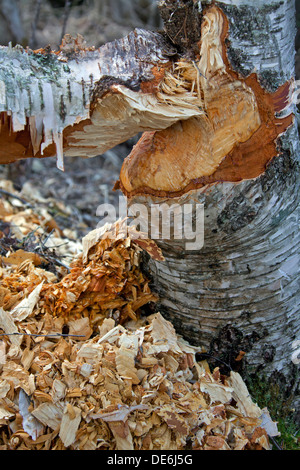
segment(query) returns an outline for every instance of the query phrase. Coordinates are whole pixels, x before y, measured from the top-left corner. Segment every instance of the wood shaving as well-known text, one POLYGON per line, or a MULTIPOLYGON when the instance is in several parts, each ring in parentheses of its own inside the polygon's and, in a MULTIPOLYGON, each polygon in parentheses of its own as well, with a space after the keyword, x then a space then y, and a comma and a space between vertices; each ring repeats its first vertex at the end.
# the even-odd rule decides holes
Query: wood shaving
MULTIPOLYGON (((181 349, 180 338, 175 342, 173 327, 158 313, 148 317, 139 318, 135 328, 115 326, 103 336, 99 333, 81 341, 72 337, 48 340, 44 339, 37 343, 32 337, 22 342, 20 350, 27 344, 35 354, 28 372, 22 365, 18 356, 3 366, 1 376, 0 398, 1 416, 1 445, 8 449, 46 449, 55 450, 67 448, 73 450, 85 449, 130 450, 139 449, 158 450, 191 448, 195 450, 206 449, 239 450, 270 449, 267 433, 261 426, 262 420, 266 421, 267 412, 259 409, 252 401, 247 391, 244 407, 237 399, 244 400, 245 386, 239 375, 232 372, 229 377, 222 377, 217 370, 210 373, 200 364, 196 368, 195 351, 186 353, 181 349), (158 323, 162 326, 166 340, 170 339, 170 346, 167 351, 163 340, 160 349, 152 334, 158 323), (21 405, 25 395, 27 406, 21 405), (15 405, 11 408, 8 395, 15 405)), ((270 417, 267 421, 270 428, 270 417)))
MULTIPOLYGON (((148 247, 150 256, 162 256, 152 243, 137 244, 136 232, 122 236, 121 222, 100 231, 92 233, 83 241, 83 249, 72 261, 69 272, 53 273, 24 253, 15 264, 4 261, 14 253, 2 257, 0 272, 0 448, 12 450, 186 450, 258 450, 271 449, 266 428, 274 437, 277 429, 266 409, 262 410, 253 402, 241 377, 233 371, 228 378, 221 375, 219 370, 210 371, 206 362, 196 363, 196 353, 202 350, 186 343, 176 332, 173 326, 158 312, 146 317, 143 307, 151 302, 155 305, 157 298, 150 290, 148 281, 140 267, 141 250, 148 247)), ((9 204, 3 204, 3 215, 9 218, 9 204)), ((21 203, 15 213, 20 215, 21 203)))

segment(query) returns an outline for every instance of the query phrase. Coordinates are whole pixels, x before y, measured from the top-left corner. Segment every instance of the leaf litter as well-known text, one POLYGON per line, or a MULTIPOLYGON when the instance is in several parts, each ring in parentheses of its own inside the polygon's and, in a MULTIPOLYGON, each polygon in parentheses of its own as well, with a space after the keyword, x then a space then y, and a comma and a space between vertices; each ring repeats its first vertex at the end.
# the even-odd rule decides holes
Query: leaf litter
POLYGON ((162 253, 153 241, 137 238, 137 233, 133 227, 125 235, 122 221, 90 232, 78 243, 75 233, 61 231, 45 208, 40 212, 37 205, 26 204, 8 182, 2 181, 0 186, 16 199, 0 199, 0 450, 267 450, 271 449, 269 437, 278 435, 277 426, 272 420, 267 409, 261 410, 252 400, 240 375, 232 371, 229 376, 223 376, 218 368, 211 371, 206 361, 197 362, 195 354, 203 350, 188 344, 158 311, 147 316, 144 307, 155 305, 158 299, 149 286, 149 281, 141 269, 141 254, 146 250, 150 256, 163 261, 162 253))

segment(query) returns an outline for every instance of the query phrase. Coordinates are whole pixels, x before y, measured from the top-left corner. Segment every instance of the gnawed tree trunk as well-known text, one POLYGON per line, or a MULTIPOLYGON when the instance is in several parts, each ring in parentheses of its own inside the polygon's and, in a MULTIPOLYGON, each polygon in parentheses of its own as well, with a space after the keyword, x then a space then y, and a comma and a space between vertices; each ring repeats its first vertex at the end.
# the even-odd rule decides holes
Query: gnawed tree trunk
POLYGON ((198 251, 186 251, 186 240, 158 242, 165 256, 166 262, 150 261, 149 270, 155 287, 160 296, 160 307, 163 314, 194 344, 203 344, 212 357, 239 368, 246 366, 248 375, 260 373, 276 383, 298 404, 299 390, 298 366, 291 361, 293 341, 299 338, 299 307, 300 293, 299 270, 299 199, 298 134, 292 118, 293 111, 289 96, 289 85, 294 75, 294 2, 239 2, 223 1, 207 10, 203 17, 198 68, 201 75, 199 79, 206 114, 173 126, 164 131, 144 135, 124 164, 121 173, 121 187, 132 202, 159 205, 162 201, 183 206, 194 201, 205 204, 204 248, 198 251), (240 351, 246 352, 243 362, 234 360, 240 356, 240 351))
POLYGON ((48 156, 57 154, 59 167, 63 168, 63 156, 95 156, 141 131, 146 131, 124 163, 118 184, 131 203, 142 202, 148 209, 163 202, 181 207, 192 202, 204 203, 205 208, 204 248, 196 250, 186 250, 186 240, 158 240, 165 257, 165 262, 150 261, 147 267, 160 298, 161 310, 184 336, 194 343, 203 345, 210 354, 232 365, 241 351, 247 352, 244 360, 248 373, 261 373, 282 384, 288 395, 298 391, 297 366, 291 361, 293 341, 299 338, 299 207, 298 135, 294 120, 295 107, 292 98, 294 70, 294 2, 290 0, 200 2, 164 0, 159 3, 166 30, 164 34, 136 30, 126 38, 106 45, 97 50, 87 50, 80 40, 67 37, 59 53, 45 50, 37 52, 6 48, 0 49, 0 110, 2 114, 0 162, 4 163, 31 156, 48 156))
POLYGON ((299 316, 300 292, 299 269, 299 197, 298 134, 292 118, 293 108, 289 90, 294 74, 294 6, 292 1, 279 2, 223 1, 204 11, 200 44, 200 55, 198 65, 200 87, 206 115, 177 124, 164 131, 144 135, 124 164, 121 173, 120 186, 132 202, 159 205, 162 201, 183 206, 194 201, 205 204, 204 248, 198 251, 186 250, 186 240, 159 241, 166 262, 150 261, 149 270, 160 299, 160 310, 193 344, 203 344, 211 356, 235 367, 246 368, 248 376, 259 373, 278 385, 293 399, 296 407, 299 403, 299 387, 298 366, 292 362, 293 341, 299 338, 300 321, 299 316), (240 357, 240 351, 247 352, 242 362, 234 360, 240 357))

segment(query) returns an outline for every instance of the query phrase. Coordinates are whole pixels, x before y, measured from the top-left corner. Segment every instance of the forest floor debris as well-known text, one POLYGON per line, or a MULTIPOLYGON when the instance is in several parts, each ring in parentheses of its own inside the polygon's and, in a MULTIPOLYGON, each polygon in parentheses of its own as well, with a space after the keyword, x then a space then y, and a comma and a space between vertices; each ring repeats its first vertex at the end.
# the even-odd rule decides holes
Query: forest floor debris
MULTIPOLYGON (((133 228, 124 236, 122 223, 91 231, 79 243, 75 232, 61 230, 45 206, 51 207, 50 202, 36 196, 35 201, 24 199, 8 181, 1 181, 0 188, 3 192, 0 201, 0 251, 0 450, 58 450, 62 449, 81 450, 216 450, 267 450, 271 448, 269 437, 278 435, 276 424, 272 422, 267 409, 261 410, 252 400, 240 375, 234 371, 228 376, 223 376, 218 368, 211 371, 206 361, 197 362, 196 353, 203 350, 187 344, 159 312, 145 316, 141 307, 157 301, 141 268, 140 257, 144 249, 154 258, 162 259, 162 254, 153 242, 138 237, 133 228)), ((61 211, 68 213, 68 207, 61 207, 61 211)))

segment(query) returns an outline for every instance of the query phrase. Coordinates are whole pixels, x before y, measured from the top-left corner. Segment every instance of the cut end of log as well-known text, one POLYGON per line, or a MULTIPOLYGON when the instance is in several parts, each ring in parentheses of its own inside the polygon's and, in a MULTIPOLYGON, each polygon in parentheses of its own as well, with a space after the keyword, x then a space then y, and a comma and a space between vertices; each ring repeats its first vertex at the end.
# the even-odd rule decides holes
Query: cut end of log
POLYGON ((24 158, 57 156, 58 166, 63 169, 63 155, 68 156, 94 157, 131 137, 137 133, 149 129, 163 129, 180 119, 186 119, 199 113, 198 107, 187 104, 186 109, 181 104, 174 109, 155 95, 167 69, 171 63, 170 59, 175 51, 160 34, 142 30, 135 30, 126 37, 104 45, 100 49, 86 48, 82 37, 73 38, 67 34, 58 52, 53 51, 49 48, 33 51, 19 47, 0 47, 0 107, 1 119, 0 138, 2 145, 0 153, 0 163, 8 163, 24 158))
MULTIPOLYGON (((119 186, 128 198, 140 194, 150 194, 160 197, 177 197, 191 190, 200 188, 209 184, 226 181, 236 182, 257 177, 265 171, 268 164, 277 154, 277 139, 293 122, 293 116, 290 111, 284 118, 279 114, 290 105, 290 91, 292 83, 288 82, 279 88, 276 93, 270 94, 263 90, 255 73, 244 79, 232 70, 228 61, 224 41, 228 32, 228 22, 223 12, 218 8, 213 6, 207 10, 203 18, 199 46, 200 58, 198 62, 193 62, 194 68, 198 73, 197 81, 190 73, 190 83, 197 87, 198 105, 203 111, 202 115, 194 117, 184 122, 177 122, 165 130, 145 133, 124 162, 121 172, 119 186)), ((177 99, 176 93, 169 91, 173 102, 177 99)))

